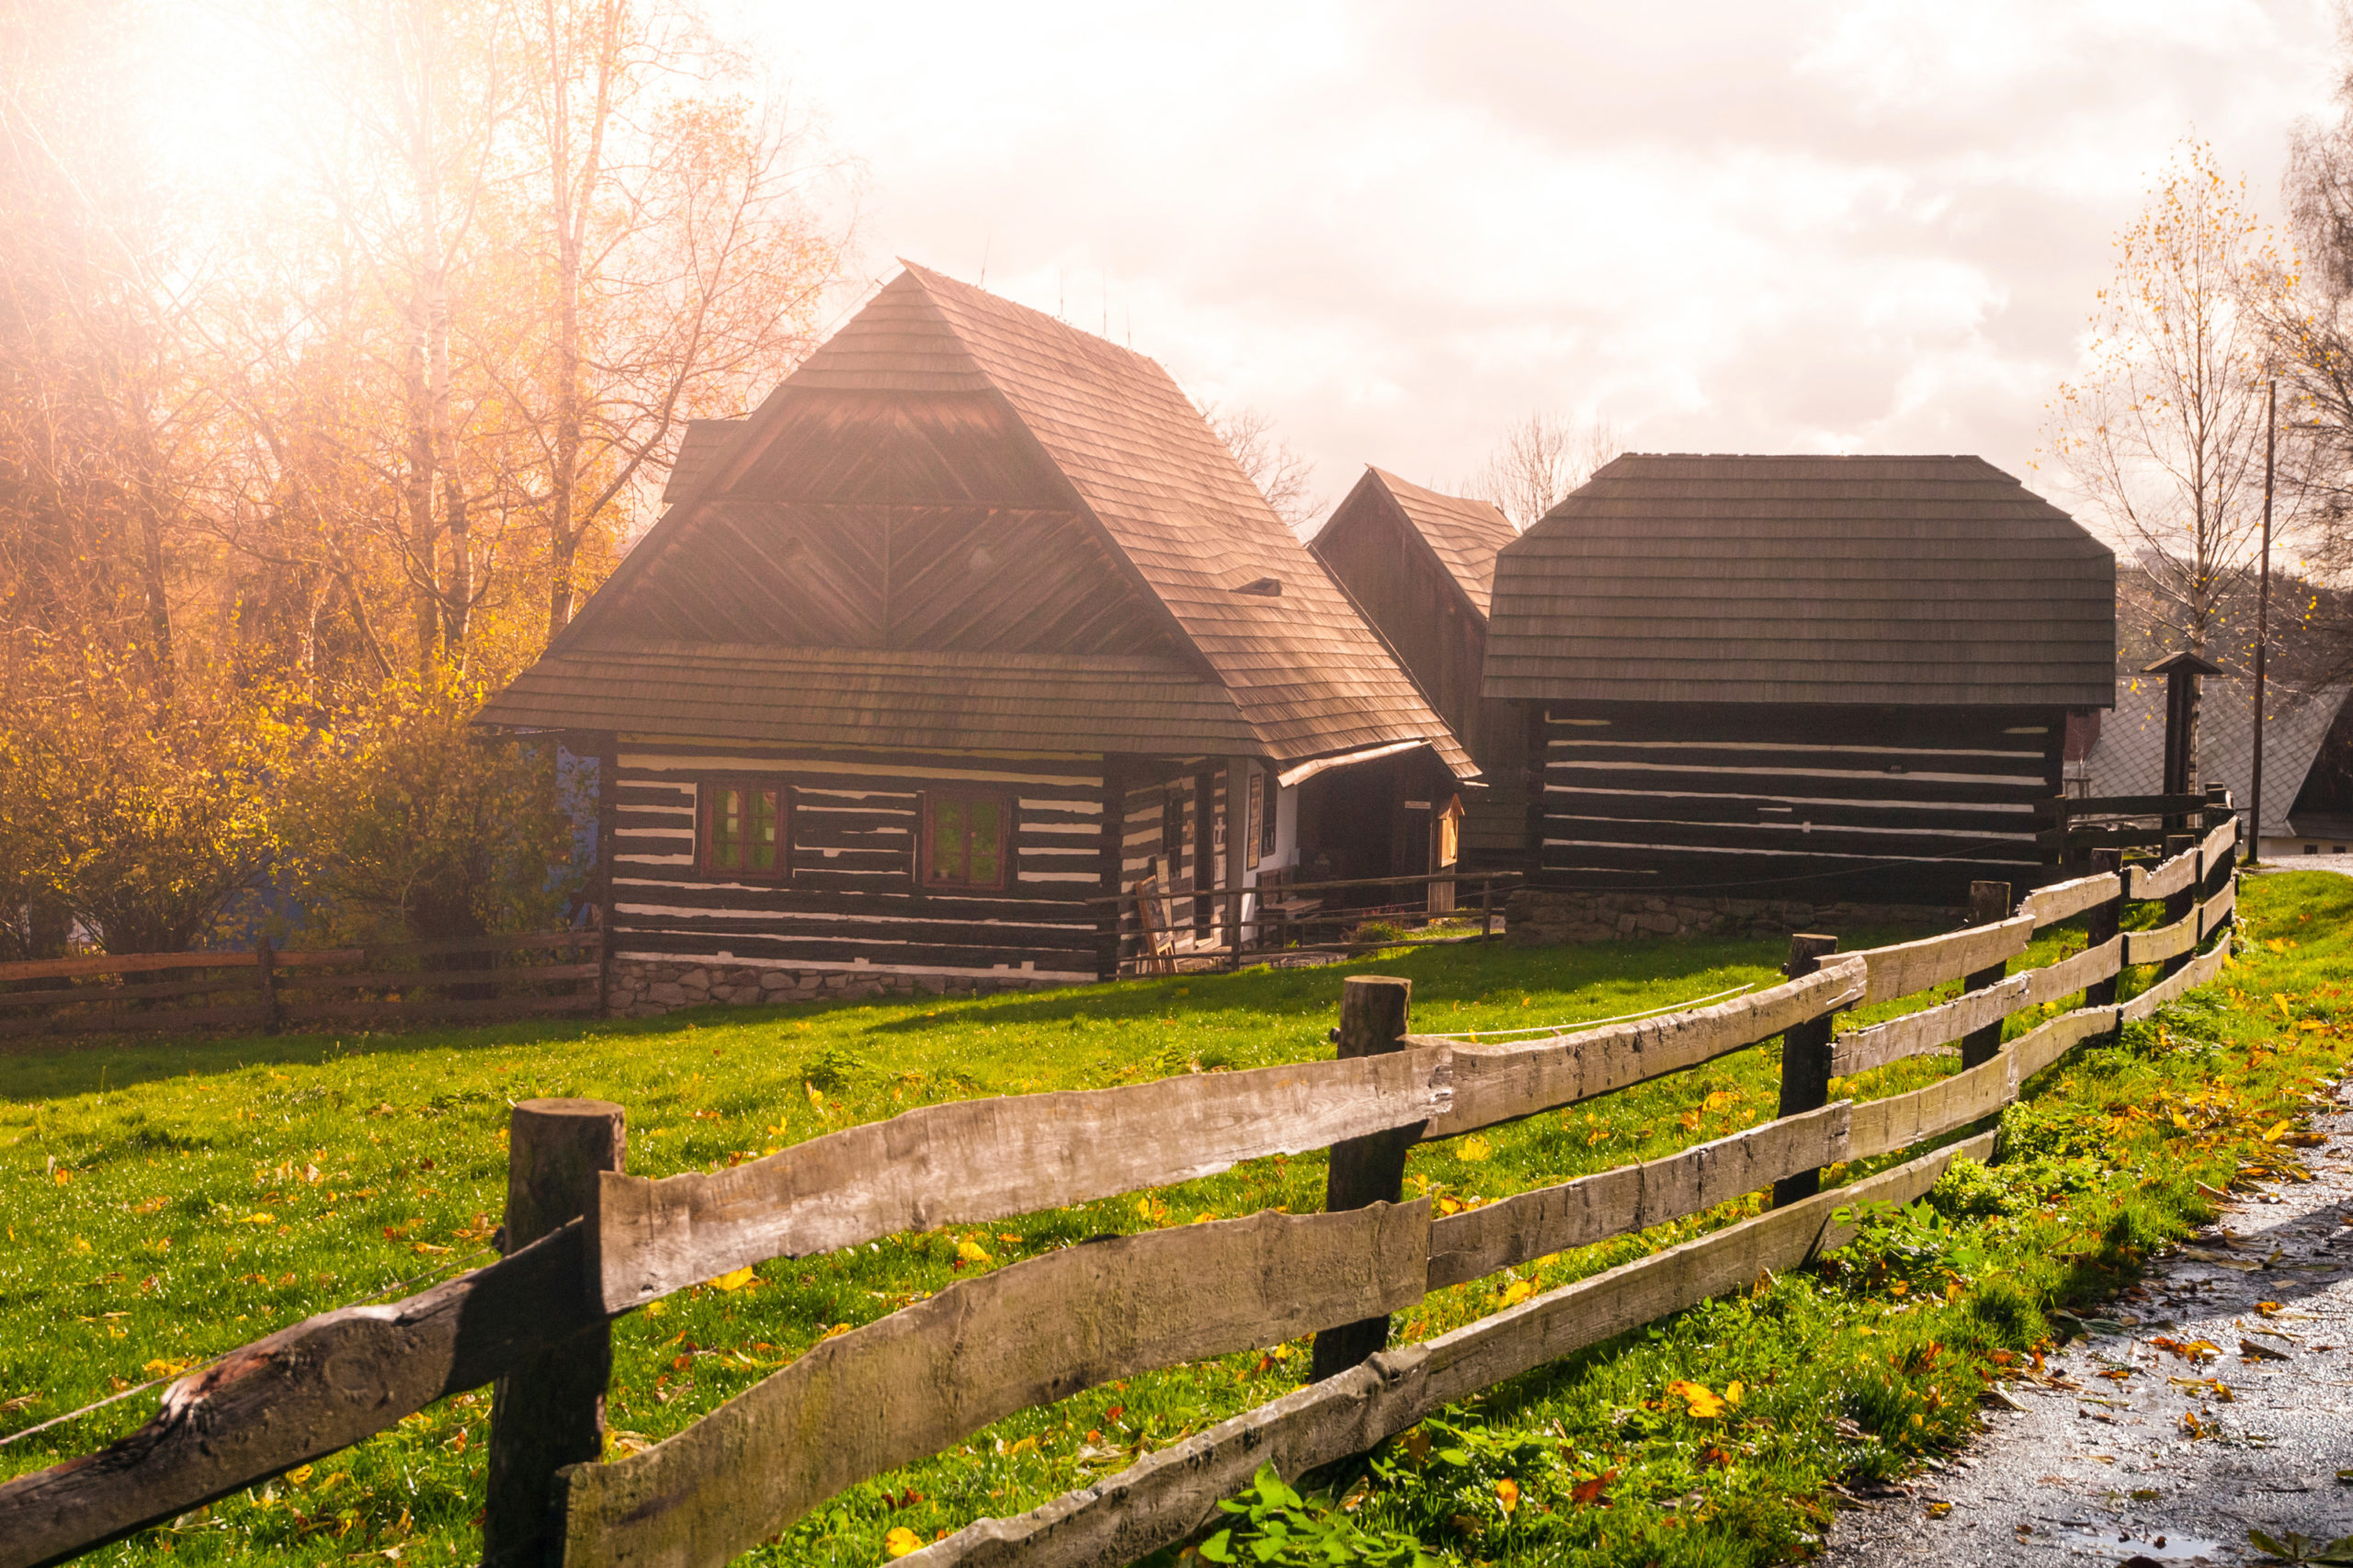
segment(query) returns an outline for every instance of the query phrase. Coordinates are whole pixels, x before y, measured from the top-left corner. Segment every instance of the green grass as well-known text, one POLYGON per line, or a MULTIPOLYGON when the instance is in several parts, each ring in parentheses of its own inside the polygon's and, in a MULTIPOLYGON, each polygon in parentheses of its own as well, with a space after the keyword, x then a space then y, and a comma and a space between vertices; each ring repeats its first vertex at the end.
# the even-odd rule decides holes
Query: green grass
MULTIPOLYGON (((482 1262, 502 1201, 506 1105, 533 1096, 595 1095, 628 1108, 632 1171, 654 1176, 716 1165, 941 1098, 1108 1085, 1324 1056, 1344 974, 1377 971, 1413 978, 1416 1029, 1463 1032, 1608 1017, 1774 980, 1780 944, 1716 940, 1546 949, 1422 945, 1337 968, 1191 977, 989 1000, 718 1010, 636 1023, 517 1026, 401 1035, 133 1042, 0 1058, 0 1171, 9 1245, 0 1285, 0 1426, 30 1425, 320 1312, 482 1262)), ((1557 1426, 1513 1521, 1490 1539, 1427 1508, 1447 1467, 1392 1469, 1356 1510, 1470 1556, 1574 1550, 1639 1563, 1654 1540, 1718 1543, 1690 1561, 1766 1561, 1801 1538, 1820 1480, 1860 1463, 1809 1402, 1855 1379, 1823 1353, 1875 1299, 1812 1278, 1777 1282, 1753 1302, 1707 1308, 1484 1400, 1468 1418, 1505 1432, 1557 1426), (1666 1360, 1718 1386, 1751 1369, 1748 1414, 1816 1458, 1619 1466, 1605 1506, 1570 1501, 1658 1412, 1636 1415, 1666 1360), (1531 1524, 1582 1516, 1609 1528, 1556 1540, 1531 1524)), ((609 1415, 616 1449, 672 1434, 841 1325, 867 1323, 957 1278, 1092 1235, 1321 1202, 1324 1161, 1304 1154, 1147 1194, 763 1267, 750 1288, 691 1290, 620 1322, 609 1415)), ((930 1537, 978 1516, 1014 1513, 1298 1385, 1304 1342, 1137 1378, 1006 1420, 953 1451, 845 1493, 756 1556, 779 1562, 877 1563, 892 1526, 930 1537)), ((356 1449, 101 1552, 102 1559, 318 1561, 399 1547, 404 1563, 474 1559, 488 1400, 483 1392, 447 1401, 356 1449)), ((1473 1203, 1718 1136, 1772 1114, 1778 1067, 1769 1046, 1615 1097, 1413 1153, 1408 1182, 1448 1204, 1473 1203)), ((1435 1295, 1398 1324, 1401 1337, 1423 1338, 1492 1311, 1505 1291, 1550 1288, 1747 1212, 1734 1204, 1708 1216, 1435 1295)), ((2329 936, 2251 962, 2271 990, 2311 983, 2336 946, 2353 882, 2306 874, 2251 885, 2246 903, 2260 924, 2320 915, 2329 936)), ((153 1411, 153 1389, 0 1449, 0 1473, 36 1468, 118 1437, 153 1411)), ((1900 1369, 1888 1400, 1977 1375, 1976 1340, 1956 1338, 1918 1374, 1900 1369)), ((1927 1058, 1837 1085, 1860 1097, 1901 1091, 1949 1069, 1927 1058)), ((2151 1227, 2181 1222, 2177 1181, 2152 1203, 2151 1227)), ((2081 947, 2080 933, 2047 932, 2028 962, 2081 947)), ((2009 1340, 2040 1332, 2037 1300, 2006 1319, 2009 1340)), ((2326 1049, 2334 1037, 2300 1030, 2280 1063, 2326 1049)), ((1872 1462, 1892 1466, 1917 1449, 1902 1431, 1872 1462)), ((1922 1445, 1952 1436, 1942 1417, 1917 1429, 1922 1445)), ((1899 933, 1854 933, 1849 949, 1899 933)))

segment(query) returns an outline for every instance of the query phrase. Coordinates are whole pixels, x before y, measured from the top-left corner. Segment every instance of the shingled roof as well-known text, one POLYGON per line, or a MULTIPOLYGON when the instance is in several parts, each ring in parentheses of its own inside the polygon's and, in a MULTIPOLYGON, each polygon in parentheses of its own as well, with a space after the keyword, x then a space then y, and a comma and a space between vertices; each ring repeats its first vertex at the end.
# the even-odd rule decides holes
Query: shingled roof
POLYGON ((1591 701, 2106 707, 2114 700, 2114 562, 2111 551, 2063 513, 1980 458, 1966 456, 1838 457, 1629 455, 1615 459, 1500 553, 1483 687, 1487 697, 1591 701))
POLYGON ((1370 467, 1358 488, 1371 483, 1383 490, 1482 621, 1489 618, 1498 552, 1518 536, 1502 511, 1488 502, 1443 494, 1411 483, 1376 467, 1370 467))
MULTIPOLYGON (((2162 790, 2165 722, 2165 682, 2160 677, 2134 676, 2116 679, 2114 712, 2106 715, 2083 766, 2090 794, 2097 796, 2151 795, 2162 790)), ((2268 687, 2262 821, 2268 836, 2288 832, 2295 801, 2351 688, 2339 685, 2302 690, 2275 680, 2268 687)), ((2215 676, 2201 680, 2198 731, 2200 781, 2232 789, 2244 816, 2249 805, 2253 769, 2253 682, 2248 678, 2215 676)))
MULTIPOLYGON (((911 264, 709 453, 645 540, 530 672, 489 705, 483 722, 512 726, 682 730, 688 722, 629 697, 631 649, 676 645, 677 619, 654 629, 630 602, 663 578, 665 556, 745 541, 756 556, 766 532, 787 528, 790 509, 832 499, 817 472, 849 473, 858 456, 824 431, 836 405, 888 405, 898 428, 949 429, 940 468, 989 468, 962 509, 995 506, 1033 559, 999 565, 1049 575, 1080 555, 1106 557, 1114 591, 1096 596, 1129 621, 1151 623, 1115 647, 1098 626, 1085 647, 993 645, 982 651, 1011 656, 1127 652, 1103 667, 1103 680, 1131 679, 1137 717, 1158 732, 1116 749, 1165 752, 1233 749, 1286 764, 1414 742, 1430 744, 1461 778, 1476 768, 1387 650, 1278 517, 1165 371, 1149 358, 911 264), (1083 533, 1041 547, 1052 516, 1069 516, 1083 533), (1211 717, 1199 699, 1214 692, 1224 711, 1211 717)), ((708 616, 709 650, 771 635, 723 604, 708 616)), ((1003 666, 992 677, 998 699, 1034 674, 1041 701, 1068 687, 1069 671, 1003 666)), ((887 616, 862 651, 957 653, 958 648, 904 647, 887 616)), ((780 600, 777 624, 801 626, 780 600)), ((793 592, 790 573, 770 594, 793 592)))

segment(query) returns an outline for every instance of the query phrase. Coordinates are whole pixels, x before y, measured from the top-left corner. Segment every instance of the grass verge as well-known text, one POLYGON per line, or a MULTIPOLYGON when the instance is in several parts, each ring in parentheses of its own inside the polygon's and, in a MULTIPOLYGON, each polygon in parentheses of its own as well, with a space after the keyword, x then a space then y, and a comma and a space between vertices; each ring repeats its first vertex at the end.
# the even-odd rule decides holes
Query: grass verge
MULTIPOLYGON (((506 1104, 537 1095, 600 1095, 630 1108, 631 1169, 654 1175, 723 1164, 933 1099, 1113 1084, 1323 1055, 1343 973, 1373 970, 1414 978, 1415 1028, 1471 1031, 1609 1017, 1772 979, 1779 945, 1727 941, 1536 950, 1428 946, 1331 969, 1199 977, 968 1002, 720 1011, 625 1025, 519 1026, 408 1035, 126 1044, 0 1059, 0 1167, 10 1246, 0 1278, 0 1423, 28 1425, 202 1360, 301 1316, 482 1261, 503 1193, 506 1104)), ((2302 945, 2263 951, 2228 982, 2252 1002, 2175 1009, 2151 1029, 2046 1075, 2029 1108, 2116 1153, 2111 1168, 2064 1143, 1987 1174, 1940 1231, 1913 1216, 1877 1223, 1843 1274, 1778 1281, 1534 1375, 1392 1446, 1362 1474, 1336 1478, 1351 1506, 1299 1505, 1298 1516, 1461 1559, 1756 1562, 1804 1548, 1826 1479, 1898 1468, 1961 1433, 1995 1356, 2030 1347, 2048 1307, 2114 1286, 2154 1243, 2200 1216, 2194 1180, 2227 1178, 2270 1127, 2342 1047, 2333 1029, 2285 1028, 2268 994, 2280 991, 2297 1025, 2333 1018, 2324 994, 2353 883, 2305 873, 2251 885, 2246 903, 2260 934, 2302 945), (2197 1131, 2100 1122, 2109 1106, 2179 1105, 2197 1131), (2143 1176, 2141 1140, 2195 1137, 2210 1147, 2143 1176), (1742 1399, 1711 1417, 1674 1382, 1724 1401, 1737 1381, 1742 1399)), ((958 1277, 1092 1235, 1321 1202, 1323 1160, 1302 1155, 1152 1193, 760 1268, 748 1287, 693 1290, 620 1322, 610 1414, 616 1451, 673 1433, 841 1325, 866 1323, 958 1277)), ((774 1562, 866 1563, 978 1516, 1016 1512, 1297 1385, 1303 1344, 1151 1374, 1008 1419, 951 1452, 849 1491, 756 1555, 774 1562)), ((402 1562, 473 1560, 487 1392, 451 1399, 358 1448, 100 1553, 100 1560, 315 1561, 398 1550, 402 1562)), ((1587 1107, 1415 1151, 1409 1179, 1444 1205, 1474 1203, 1721 1135, 1771 1113, 1779 1064, 1769 1046, 1587 1107)), ((1753 1202, 1433 1296, 1398 1326, 1415 1339, 1752 1211, 1753 1202)), ((153 1412, 152 1390, 0 1449, 0 1472, 31 1469, 109 1440, 153 1412)), ((1949 1069, 1929 1058, 1837 1085, 1860 1098, 1901 1091, 1949 1069)), ((2082 940, 2055 931, 2025 961, 2048 962, 2082 940)))

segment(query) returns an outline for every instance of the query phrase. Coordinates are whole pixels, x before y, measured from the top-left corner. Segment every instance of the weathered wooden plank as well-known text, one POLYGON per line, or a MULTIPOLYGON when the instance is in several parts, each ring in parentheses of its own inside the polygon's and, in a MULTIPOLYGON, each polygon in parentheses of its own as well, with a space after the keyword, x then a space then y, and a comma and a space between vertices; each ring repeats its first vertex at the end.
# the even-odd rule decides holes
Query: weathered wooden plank
POLYGON ((415 1021, 522 1017, 594 1010, 599 1002, 592 988, 575 994, 555 996, 513 996, 479 999, 314 1002, 290 1000, 280 1011, 287 1023, 346 1020, 407 1020, 415 1021))
POLYGON ((192 952, 146 955, 92 955, 62 959, 20 961, 0 964, 0 983, 39 978, 63 978, 126 972, 198 968, 252 968, 256 962, 254 952, 248 950, 233 952, 192 952))
POLYGON ((2201 905, 2198 914, 2200 941, 2230 923, 2235 908, 2237 882, 2234 877, 2201 905))
MULTIPOLYGON (((1216 1504, 1245 1488, 1259 1465, 1270 1463, 1286 1479, 1373 1447, 1456 1399, 1722 1292, 1749 1285, 1763 1269, 1785 1270, 1852 1234, 1834 1218, 1839 1209, 1868 1201, 1906 1202, 1926 1192, 1956 1157, 1986 1158, 1994 1144, 1990 1134, 1550 1292, 1423 1345, 1385 1351, 1358 1366, 1151 1455, 1127 1470, 1014 1518, 982 1520, 903 1560, 915 1568, 1100 1568, 1131 1562, 1185 1539, 1217 1516, 1216 1504)), ((708 1568, 702 1561, 681 1558, 672 1568, 708 1568)))
POLYGON ((369 954, 365 949, 273 949, 272 961, 275 968, 281 971, 291 968, 344 966, 361 963, 367 960, 369 954))
POLYGON ((72 1557, 368 1437, 442 1397, 488 1381, 521 1353, 555 1344, 602 1317, 585 1292, 582 1228, 573 1224, 494 1264, 400 1301, 322 1313, 236 1351, 169 1387, 155 1418, 105 1449, 0 1484, 0 1568, 34 1568, 72 1557))
POLYGON ((228 992, 252 994, 256 983, 253 973, 243 971, 195 980, 119 985, 97 983, 58 988, 0 993, 0 1009, 71 1006, 114 1006, 131 1001, 150 1001, 228 992))
POLYGON ((2006 1051, 1976 1067, 1963 1070, 1916 1091, 1854 1105, 1850 1125, 1849 1159, 1865 1159, 1902 1148, 1960 1128, 1999 1110, 2016 1097, 2015 1060, 2006 1051))
POLYGON ((2120 1009, 2119 1023, 2143 1020, 2194 987, 2208 983, 2219 974, 2231 949, 2228 939, 2175 973, 2127 1002, 2120 1009))
POLYGON ((2198 851, 2201 867, 2211 869, 2223 858, 2233 857, 2240 837, 2240 820, 2234 814, 2214 826, 2201 840, 2198 851))
POLYGON ((2114 873, 2102 873, 2048 885, 2033 892, 2021 902, 2018 913, 2033 916, 2037 928, 2068 919, 2089 909, 2122 897, 2123 889, 2120 878, 2114 873))
MULTIPOLYGON (((2196 812, 2204 808, 2205 801, 2202 795, 2170 795, 2154 794, 2141 796, 2115 796, 2066 801, 2066 814, 2070 821, 2115 816, 2155 816, 2196 812)), ((2053 801, 2049 807, 2055 812, 2058 803, 2053 801)))
MULTIPOLYGON (((1424 1138, 1446 1137, 1606 1094, 1751 1046, 1854 1001, 1861 992, 1861 965, 1841 959, 1813 975, 1716 1006, 1654 1018, 1503 1045, 1454 1045, 1451 1106, 1426 1129, 1424 1138)), ((1409 1036, 1409 1044, 1437 1044, 1409 1036)))
POLYGON ((2124 942, 2120 937, 2115 937, 2060 961, 2027 972, 2030 986, 2028 1006, 2042 1006, 2080 991, 2120 972, 2124 942))
MULTIPOLYGON (((388 960, 474 952, 500 952, 570 947, 594 949, 602 942, 601 933, 592 928, 576 928, 559 931, 494 935, 464 938, 376 946, 364 949, 364 961, 381 962, 388 960)), ((354 950, 329 961, 363 962, 363 953, 354 950)), ((300 961, 293 953, 278 954, 280 964, 300 961)))
POLYGON ((1837 1038, 1832 1045, 1831 1070, 1834 1076, 1846 1076, 1938 1049, 2032 1004, 2033 971, 2006 979, 1994 986, 1837 1038))
POLYGON ((2055 1017, 2011 1042, 2004 1053, 2014 1061, 2013 1083, 2021 1085, 2086 1040, 2112 1033, 2116 1026, 2117 1008, 2109 1005, 2082 1008, 2055 1017))
POLYGON ((147 1011, 126 1009, 66 1015, 0 1019, 0 1037, 56 1033, 137 1033, 192 1028, 241 1027, 257 1026, 267 1021, 270 1009, 258 1004, 250 1006, 147 1011))
POLYGON ((1742 822, 1689 821, 1676 814, 1673 801, 1663 801, 1655 815, 1640 819, 1583 812, 1583 796, 1548 795, 1547 835, 1576 839, 1580 843, 1710 851, 1827 852, 1881 858, 1911 858, 1936 850, 2004 854, 2014 859, 2030 859, 2035 852, 2030 820, 2020 814, 2014 835, 1993 830, 1972 839, 1961 839, 1949 833, 1930 834, 1895 824, 1881 828, 1825 825, 1802 806, 1788 816, 1760 813, 1742 822))
POLYGON ((2130 931, 2124 934, 2124 963, 2129 966, 2160 961, 2188 951, 2196 945, 2199 936, 2199 913, 2194 910, 2168 925, 2152 929, 2130 931))
POLYGON ((1123 1088, 992 1097, 920 1108, 885 1121, 848 1129, 730 1169, 654 1180, 608 1173, 600 1177, 593 1265, 608 1308, 618 1312, 737 1267, 852 1245, 904 1230, 1000 1218, 1196 1178, 1251 1158, 1324 1147, 1346 1138, 1430 1121, 1452 1103, 1452 1053, 1443 1046, 1356 1059, 1173 1077, 1123 1088))
POLYGON ((1766 1124, 1654 1161, 1613 1168, 1578 1180, 1518 1194, 1494 1203, 1439 1219, 1431 1227, 1428 1287, 1431 1290, 1463 1282, 1536 1257, 1667 1222, 1769 1186, 1786 1176, 1847 1159, 1850 1106, 1843 1101, 1766 1124))
POLYGON ((291 974, 278 980, 281 990, 374 988, 401 990, 427 985, 461 984, 494 984, 502 986, 534 982, 571 981, 596 978, 601 967, 597 961, 571 964, 543 964, 522 967, 427 971, 376 971, 346 974, 291 974))
POLYGON ((2037 923, 2031 915, 2020 915, 1996 924, 1967 928, 1920 940, 1859 952, 1870 966, 1864 1006, 1892 1000, 2001 963, 2025 951, 2037 923))
POLYGON ((1309 1215, 1258 1214, 1249 1219, 1178 1227, 1065 1248, 983 1275, 817 1347, 674 1437, 616 1463, 577 1465, 562 1473, 567 1516, 563 1562, 571 1568, 726 1562, 845 1487, 940 1449, 1008 1414, 1158 1367, 1274 1344, 1302 1334, 1395 1311, 1422 1299, 1429 1239, 1428 1201, 1309 1215))
POLYGON ((2151 901, 2165 897, 2190 886, 2198 879, 2200 857, 2193 851, 2174 856, 2154 868, 2136 861, 2124 867, 2127 899, 2137 902, 2151 901))

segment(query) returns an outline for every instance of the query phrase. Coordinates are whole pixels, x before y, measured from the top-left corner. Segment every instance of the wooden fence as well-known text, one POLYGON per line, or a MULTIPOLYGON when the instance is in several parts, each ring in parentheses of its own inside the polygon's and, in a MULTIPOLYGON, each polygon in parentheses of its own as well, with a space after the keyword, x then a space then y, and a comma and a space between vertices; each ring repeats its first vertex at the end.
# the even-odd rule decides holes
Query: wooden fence
POLYGON ((2202 794, 2090 797, 2057 797, 2044 803, 2038 816, 2050 825, 2038 830, 2036 844, 2063 866, 2080 866, 2093 849, 2159 849, 2170 835, 2211 829, 2233 810, 2228 790, 2216 785, 2202 794))
POLYGON ((231 1027, 273 1031, 289 1025, 430 1019, 481 1019, 597 1010, 602 934, 593 929, 338 949, 277 949, 265 940, 251 949, 142 955, 98 955, 0 964, 0 1038, 29 1034, 231 1027))
POLYGON ((1445 869, 1439 871, 1386 877, 1299 882, 1268 880, 1249 887, 1208 890, 1164 889, 1147 878, 1122 892, 1086 901, 1103 912, 1108 942, 1117 942, 1122 976, 1174 973, 1189 968, 1234 971, 1252 960, 1275 960, 1309 954, 1336 955, 1362 950, 1354 930, 1368 921, 1381 921, 1405 930, 1477 921, 1482 940, 1500 934, 1501 900, 1526 880, 1518 870, 1445 869), (1178 915, 1178 907, 1204 912, 1195 923, 1178 915))
POLYGON ((1995 1134, 1982 1131, 1831 1191, 1817 1190, 1825 1163, 1870 1161, 1977 1129, 2072 1047, 2142 1017, 2221 970, 2234 903, 2234 821, 2159 864, 2109 868, 2010 902, 2006 887, 1981 883, 1977 924, 1944 936, 1842 956, 1831 937, 1798 937, 1785 983, 1711 1007, 1498 1045, 1411 1033, 1404 981, 1348 979, 1336 1059, 1091 1091, 947 1102, 819 1138, 739 1167, 647 1180, 620 1170, 620 1108, 600 1102, 532 1101, 514 1112, 506 1258, 399 1302, 325 1312, 175 1382, 153 1422, 107 1449, 0 1486, 0 1568, 53 1563, 363 1439, 443 1396, 494 1380, 484 1561, 599 1568, 716 1568, 849 1485, 948 1448, 1005 1415, 1123 1376, 1316 1333, 1313 1382, 1025 1515, 977 1522, 907 1559, 917 1567, 1120 1563, 1194 1534, 1267 1461, 1287 1477, 1371 1447, 1452 1401, 1842 1244, 1841 1210, 1923 1195, 1955 1156, 1991 1157, 1995 1134), (682 1432, 627 1459, 597 1463, 611 1317, 738 1267, 1181 1182, 1256 1157, 1330 1147, 1326 1212, 1202 1222, 1059 1250, 977 1277, 815 1347, 682 1432), (1406 1148, 1616 1092, 1779 1039, 1782 1098, 1777 1119, 1724 1139, 1441 1217, 1401 1192, 1406 1148), (1386 1349, 1389 1316, 1436 1289, 1707 1210, 1770 1186, 1770 1211, 1524 1301, 1426 1343, 1386 1349), (1920 1090, 1871 1101, 1830 1100, 1833 1076, 1958 1043, 1961 1070, 1920 1090), (2038 928, 2080 917, 2089 929, 2086 951, 2014 977, 2006 971, 2038 928), (1838 1036, 1837 1013, 1959 981, 1959 998, 1838 1036), (2006 1017, 2081 993, 2082 1003, 2001 1045, 2006 1017), (2154 961, 2162 977, 2120 1006, 2120 972, 2154 961), (2164 900, 2162 925, 2122 931, 2131 904, 2164 900))

